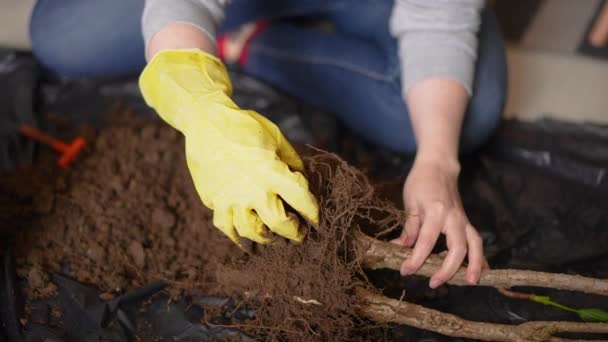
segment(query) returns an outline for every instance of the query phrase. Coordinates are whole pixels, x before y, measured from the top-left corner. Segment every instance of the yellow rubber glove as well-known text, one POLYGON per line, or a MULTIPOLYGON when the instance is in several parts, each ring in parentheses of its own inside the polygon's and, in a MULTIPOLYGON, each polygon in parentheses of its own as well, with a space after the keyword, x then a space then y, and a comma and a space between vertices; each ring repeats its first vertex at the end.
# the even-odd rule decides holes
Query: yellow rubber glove
POLYGON ((299 212, 302 217, 314 224, 318 224, 318 204, 308 187, 308 182, 302 174, 304 167, 301 159, 276 125, 254 111, 242 110, 230 99, 232 88, 227 72, 222 62, 213 56, 198 50, 167 50, 157 54, 146 67, 140 77, 140 88, 147 104, 154 108, 163 120, 184 134, 185 138, 187 164, 197 191, 205 205, 214 211, 213 224, 240 246, 239 237, 245 237, 260 243, 268 243, 273 240, 264 225, 272 232, 295 241, 302 241, 305 233, 300 229, 298 217, 292 213, 286 213, 282 200, 299 212))

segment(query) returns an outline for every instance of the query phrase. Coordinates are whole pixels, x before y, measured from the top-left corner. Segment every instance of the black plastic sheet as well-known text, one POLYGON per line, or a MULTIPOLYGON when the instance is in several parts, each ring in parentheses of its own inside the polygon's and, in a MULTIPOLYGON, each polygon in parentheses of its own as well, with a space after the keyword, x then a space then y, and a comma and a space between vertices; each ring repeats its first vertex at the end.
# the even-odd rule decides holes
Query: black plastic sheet
POLYGON ((11 247, 8 245, 3 246, 4 252, 2 255, 2 267, 0 279, 0 327, 2 328, 0 338, 4 338, 8 341, 19 341, 21 338, 20 329, 21 331, 21 322, 18 320, 23 317, 24 309, 24 304, 22 296, 19 289, 15 267, 15 262, 11 247))
POLYGON ((0 50, 0 173, 14 170, 17 166, 30 162, 34 153, 34 144, 23 137, 18 133, 18 127, 22 124, 27 124, 33 126, 39 126, 39 119, 36 114, 36 94, 40 72, 39 68, 33 58, 12 51, 0 50))
MULTIPOLYGON (((490 263, 494 268, 516 268, 578 274, 602 278, 608 278, 608 182, 606 172, 608 165, 608 128, 589 124, 573 124, 548 120, 529 123, 513 121, 505 122, 491 142, 474 156, 464 156, 461 192, 468 216, 481 233, 490 263)), ((3 267, 0 279, 0 341, 121 341, 142 340, 177 341, 239 339, 252 339, 229 325, 255 317, 255 308, 238 308, 230 298, 210 297, 186 298, 174 303, 162 291, 163 283, 152 284, 108 301, 102 301, 96 288, 74 282, 68 275, 56 274, 53 279, 59 290, 59 296, 31 304, 31 313, 27 321, 20 320, 25 317, 10 248, 4 248, 3 267), (209 307, 221 308, 220 316, 208 317, 209 307)), ((292 142, 313 144, 340 154, 380 179, 399 178, 394 184, 398 202, 403 178, 411 164, 411 159, 378 148, 355 137, 333 116, 297 102, 269 87, 243 75, 231 73, 235 88, 235 101, 243 106, 257 110, 276 122, 292 142)), ((408 300, 474 320, 515 324, 531 320, 578 320, 573 314, 535 303, 505 298, 492 289, 448 286, 433 291, 428 288, 428 279, 414 276, 402 278, 394 271, 370 271, 370 278, 391 297, 399 298, 404 289, 408 300)), ((43 85, 41 95, 45 112, 66 113, 60 122, 76 125, 86 121, 101 127, 104 121, 99 116, 117 99, 137 108, 145 108, 133 80, 126 82, 96 84, 92 82, 67 82, 43 85)), ((608 309, 608 298, 577 293, 542 289, 521 289, 551 296, 556 301, 576 307, 595 307, 608 309)), ((394 326, 387 329, 385 337, 390 340, 411 341, 448 341, 454 339, 414 328, 394 326)))

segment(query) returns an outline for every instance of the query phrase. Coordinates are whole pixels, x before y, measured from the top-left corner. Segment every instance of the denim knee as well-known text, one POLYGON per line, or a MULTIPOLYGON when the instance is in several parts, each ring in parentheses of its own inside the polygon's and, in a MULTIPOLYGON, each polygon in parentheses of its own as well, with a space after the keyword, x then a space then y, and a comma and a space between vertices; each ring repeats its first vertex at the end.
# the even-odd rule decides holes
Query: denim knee
POLYGON ((66 77, 113 77, 133 73, 145 66, 144 46, 139 20, 143 10, 144 0, 83 1, 65 0, 61 1, 47 0, 38 0, 35 6, 30 21, 30 34, 33 53, 41 64, 54 73, 66 77))
MULTIPOLYGON (((56 6, 51 2, 42 0, 37 2, 32 13, 30 21, 30 36, 32 47, 32 51, 34 55, 42 65, 51 71, 62 76, 73 77, 81 76, 86 73, 87 65, 87 58, 83 58, 83 52, 90 48, 90 44, 83 44, 85 41, 76 41, 72 38, 67 38, 74 35, 65 32, 67 28, 65 22, 72 19, 64 15, 68 13, 65 9, 66 6, 56 6), (71 40, 69 45, 65 43, 66 38, 71 40)), ((72 31, 78 28, 72 27, 72 31)), ((94 39, 89 37, 91 41, 94 39)))
POLYGON ((501 121, 506 95, 506 82, 501 82, 499 76, 494 80, 485 84, 483 91, 475 95, 471 100, 463 125, 461 143, 461 149, 463 153, 471 152, 480 147, 491 137, 498 127, 501 121))
POLYGON ((56 31, 53 27, 53 23, 49 20, 48 13, 45 8, 45 1, 38 1, 35 6, 30 19, 29 29, 32 51, 34 55, 42 65, 60 74, 64 74, 67 70, 64 67, 72 64, 64 59, 68 52, 62 50, 61 45, 52 43, 60 39, 56 34, 56 31))

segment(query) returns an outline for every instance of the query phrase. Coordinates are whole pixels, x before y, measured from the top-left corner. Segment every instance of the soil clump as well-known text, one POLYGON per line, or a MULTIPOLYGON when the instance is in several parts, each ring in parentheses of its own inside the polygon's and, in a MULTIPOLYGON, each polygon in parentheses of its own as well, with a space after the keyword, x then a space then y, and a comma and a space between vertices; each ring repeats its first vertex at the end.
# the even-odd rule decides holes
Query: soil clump
POLYGON ((20 275, 28 280, 25 285, 26 297, 31 298, 45 297, 54 294, 54 286, 50 281, 50 272, 63 272, 81 282, 94 285, 104 292, 118 293, 161 279, 171 283, 169 290, 173 295, 206 293, 215 285, 214 275, 217 266, 235 257, 240 257, 242 252, 210 225, 211 213, 201 204, 185 165, 182 139, 177 132, 156 123, 130 126, 111 127, 104 131, 91 143, 85 156, 64 172, 57 170, 54 164, 36 165, 40 177, 56 174, 32 191, 20 192, 21 186, 13 195, 23 204, 31 203, 33 207, 26 211, 31 215, 26 226, 21 222, 12 222, 21 226, 16 237, 16 252, 20 275))

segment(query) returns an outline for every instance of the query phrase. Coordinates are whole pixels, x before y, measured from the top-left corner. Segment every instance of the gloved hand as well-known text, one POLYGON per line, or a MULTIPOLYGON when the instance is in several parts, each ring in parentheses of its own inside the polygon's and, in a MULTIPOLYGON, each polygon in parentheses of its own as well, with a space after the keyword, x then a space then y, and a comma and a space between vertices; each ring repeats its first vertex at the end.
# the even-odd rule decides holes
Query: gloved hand
POLYGON ((262 243, 267 243, 273 240, 263 225, 278 235, 300 242, 305 236, 294 213, 286 213, 282 199, 310 223, 318 224, 318 203, 308 188, 308 182, 302 174, 304 167, 301 159, 276 125, 254 111, 242 110, 230 99, 232 88, 226 69, 220 60, 199 50, 167 50, 159 53, 152 59, 140 76, 140 87, 147 103, 156 110, 162 119, 184 134, 185 138, 187 164, 197 191, 205 205, 214 211, 213 223, 238 245, 240 236, 262 243))

